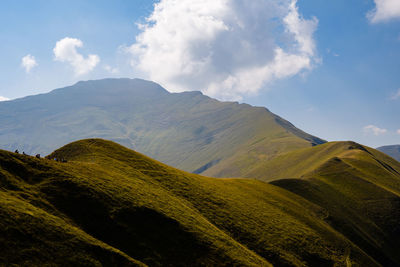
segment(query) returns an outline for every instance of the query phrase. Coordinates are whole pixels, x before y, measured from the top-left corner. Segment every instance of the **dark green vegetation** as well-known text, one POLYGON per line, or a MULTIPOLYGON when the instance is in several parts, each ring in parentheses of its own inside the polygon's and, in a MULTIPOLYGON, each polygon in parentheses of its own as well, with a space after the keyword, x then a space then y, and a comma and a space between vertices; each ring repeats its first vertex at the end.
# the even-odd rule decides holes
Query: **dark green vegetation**
POLYGON ((182 266, 212 265, 267 266, 271 264, 282 266, 350 266, 375 266, 390 262, 399 263, 397 250, 398 228, 390 228, 398 219, 397 194, 399 165, 379 152, 364 151, 362 147, 352 143, 325 144, 314 148, 339 150, 345 153, 315 170, 310 178, 276 181, 277 186, 251 179, 225 179, 209 178, 177 170, 109 141, 97 139, 88 139, 69 144, 51 154, 49 158, 65 158, 69 162, 63 163, 48 159, 41 159, 0 150, 0 264, 40 265, 49 264, 94 266, 99 264, 121 266, 147 264, 153 266, 163 265, 182 266), (366 172, 363 179, 347 176, 346 171, 353 175, 357 174, 357 167, 366 172), (336 161, 354 165, 340 170, 335 168, 336 161), (340 215, 346 215, 349 220, 340 221, 340 215), (338 174, 335 178, 329 176, 330 170, 338 174), (344 206, 343 211, 335 206, 334 202, 344 206), (387 214, 390 210, 392 219, 388 221, 387 214), (326 200, 319 202, 322 193, 326 200), (368 238, 364 243, 362 237, 368 238))
POLYGON ((400 161, 400 145, 388 145, 390 146, 385 146, 379 147, 376 149, 392 157, 398 161, 400 161))
POLYGON ((169 165, 188 171, 216 177, 247 177, 254 164, 265 161, 285 152, 322 143, 322 140, 307 134, 296 128, 288 122, 264 108, 230 102, 220 102, 203 95, 199 92, 170 93, 155 83, 137 79, 107 79, 95 81, 80 82, 72 86, 55 90, 47 94, 37 95, 0 103, 0 148, 12 151, 16 149, 32 154, 46 154, 67 143, 80 139, 97 137, 115 141, 127 147, 134 149, 169 165))

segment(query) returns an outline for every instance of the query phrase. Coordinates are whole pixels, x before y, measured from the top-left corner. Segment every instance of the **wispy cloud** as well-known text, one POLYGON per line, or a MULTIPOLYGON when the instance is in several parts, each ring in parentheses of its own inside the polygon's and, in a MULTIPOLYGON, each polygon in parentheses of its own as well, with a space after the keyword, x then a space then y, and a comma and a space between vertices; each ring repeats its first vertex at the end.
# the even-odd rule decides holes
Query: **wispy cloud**
POLYGON ((377 136, 387 133, 387 129, 380 128, 374 125, 368 125, 363 128, 364 133, 371 133, 376 136, 377 136))
POLYGON ((25 69, 26 73, 29 73, 31 70, 33 68, 37 66, 38 66, 38 64, 35 59, 35 57, 29 54, 25 56, 24 56, 21 61, 21 66, 25 69))
POLYGON ((104 66, 103 68, 108 72, 112 74, 116 74, 119 73, 119 69, 114 67, 112 67, 108 65, 104 65, 104 66))
POLYGON ((305 110, 308 112, 315 112, 316 110, 316 108, 312 106, 309 107, 305 110))
POLYGON ((93 70, 100 61, 99 55, 90 54, 86 58, 81 54, 77 52, 77 48, 78 48, 83 46, 83 42, 79 39, 66 37, 58 41, 55 46, 53 50, 54 56, 56 61, 67 62, 73 67, 74 71, 77 76, 86 74, 93 70))
POLYGON ((400 129, 398 129, 397 131, 397 135, 398 133, 400 136, 400 129))
POLYGON ((396 93, 394 93, 391 97, 392 100, 395 100, 400 98, 400 88, 399 88, 396 93))
POLYGON ((11 99, 1 96, 0 97, 0 101, 7 101, 11 99))
POLYGON ((254 0, 250 1, 234 0, 193 0, 189 1, 161 0, 156 4, 153 12, 147 19, 146 23, 140 26, 142 32, 136 38, 136 42, 127 49, 133 56, 132 63, 135 68, 140 70, 151 79, 162 84, 170 91, 200 90, 209 95, 223 99, 240 99, 242 95, 255 93, 272 81, 289 77, 311 69, 317 61, 315 40, 313 36, 318 24, 317 18, 305 19, 299 12, 296 0, 254 0))
POLYGON ((398 0, 374 0, 375 4, 375 8, 369 12, 368 11, 367 18, 373 23, 375 23, 382 22, 397 18, 400 18, 400 1, 398 0))

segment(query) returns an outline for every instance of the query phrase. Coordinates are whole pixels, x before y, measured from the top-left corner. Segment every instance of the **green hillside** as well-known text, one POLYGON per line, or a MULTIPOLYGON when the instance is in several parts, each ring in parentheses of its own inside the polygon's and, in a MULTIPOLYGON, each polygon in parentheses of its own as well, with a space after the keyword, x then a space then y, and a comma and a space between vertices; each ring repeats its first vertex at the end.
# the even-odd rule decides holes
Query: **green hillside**
POLYGON ((271 264, 279 266, 377 266, 382 263, 373 258, 353 242, 352 236, 345 236, 329 221, 330 211, 298 195, 274 185, 251 179, 220 179, 203 177, 174 169, 112 142, 98 139, 89 139, 72 143, 57 150, 45 160, 0 150, 0 239, 0 264, 42 266, 48 264, 97 266, 101 264, 118 266, 146 264, 152 266, 197 266, 202 265, 217 266, 267 266, 271 264), (67 160, 69 162, 56 162, 54 158, 67 160))
POLYGON ((395 266, 400 264, 399 248, 400 244, 400 163, 378 151, 352 142, 332 142, 315 147, 299 150, 282 155, 261 166, 251 175, 265 181, 272 181, 271 183, 297 194, 322 208, 326 211, 325 221, 379 262, 386 266, 395 266))
POLYGON ((47 154, 67 143, 84 138, 101 138, 111 140, 145 154, 162 162, 186 171, 219 177, 243 177, 252 169, 253 165, 272 158, 281 153, 325 142, 301 131, 288 122, 264 108, 230 102, 221 102, 203 95, 199 92, 170 93, 160 86, 152 82, 136 79, 105 79, 103 80, 80 82, 72 86, 54 90, 50 93, 32 96, 0 103, 0 148, 12 151, 16 149, 32 154, 47 154))
POLYGON ((400 161, 400 145, 388 145, 390 146, 385 146, 379 147, 376 149, 392 157, 398 161, 400 161))

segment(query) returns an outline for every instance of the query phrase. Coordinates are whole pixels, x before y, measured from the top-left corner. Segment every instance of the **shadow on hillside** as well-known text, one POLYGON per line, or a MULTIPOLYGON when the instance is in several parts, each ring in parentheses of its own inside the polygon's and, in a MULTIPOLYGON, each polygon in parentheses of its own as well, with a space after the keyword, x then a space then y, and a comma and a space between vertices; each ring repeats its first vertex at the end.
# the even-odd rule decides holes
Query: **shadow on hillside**
POLYGON ((42 189, 54 206, 69 217, 82 229, 96 238, 151 266, 162 266, 169 265, 178 266, 201 265, 204 258, 209 252, 209 244, 202 244, 194 234, 186 231, 183 226, 173 219, 168 217, 161 213, 143 206, 136 206, 132 203, 112 203, 114 201, 104 194, 68 180, 63 180, 48 184, 42 189))

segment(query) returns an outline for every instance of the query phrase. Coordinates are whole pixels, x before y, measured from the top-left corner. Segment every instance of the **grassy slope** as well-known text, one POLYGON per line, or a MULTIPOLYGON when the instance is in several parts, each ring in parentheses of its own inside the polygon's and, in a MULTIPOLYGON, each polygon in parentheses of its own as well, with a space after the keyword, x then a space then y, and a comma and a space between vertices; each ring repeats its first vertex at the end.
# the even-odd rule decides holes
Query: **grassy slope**
POLYGON ((245 177, 255 163, 272 158, 281 153, 317 144, 323 141, 301 131, 286 121, 264 108, 230 102, 221 102, 203 95, 199 92, 170 93, 155 83, 137 79, 106 79, 95 81, 80 82, 72 86, 55 90, 49 93, 0 103, 0 147, 12 151, 16 149, 32 154, 40 153, 46 154, 67 143, 80 139, 97 137, 112 140, 172 166, 191 172, 201 173, 208 176, 229 177, 245 177))
POLYGON ((56 258, 60 261, 67 258, 72 262, 84 262, 81 258, 87 258, 88 265, 120 260, 134 264, 141 262, 151 265, 241 265, 250 266, 287 265, 312 265, 316 266, 336 264, 340 266, 350 263, 366 266, 378 265, 375 261, 323 220, 327 213, 316 205, 292 193, 275 186, 260 181, 245 179, 220 179, 208 178, 180 171, 162 164, 133 151, 111 142, 92 138, 72 143, 54 152, 51 157, 67 158, 69 163, 58 163, 51 160, 41 159, 0 151, 1 180, 1 209, 2 237, 9 250, 14 254, 1 254, 1 262, 22 263, 28 258, 33 264, 51 263, 56 258), (68 251, 79 248, 81 253, 74 258, 70 257, 68 251), (25 250, 23 246, 34 248, 35 253, 25 250), (51 235, 43 235, 44 229, 51 235))
POLYGON ((36 158, 0 151, 0 261, 0 265, 9 266, 13 264, 20 266, 42 266, 46 265, 91 266, 109 265, 130 266, 142 266, 142 263, 133 259, 124 253, 89 235, 81 229, 67 217, 55 209, 53 205, 45 199, 39 189, 38 185, 45 180, 59 177, 63 175, 52 162, 42 162, 36 158))
POLYGON ((332 142, 315 147, 291 152, 272 160, 253 173, 259 178, 293 192, 323 208, 327 213, 325 220, 334 228, 340 232, 381 263, 388 266, 399 265, 400 229, 398 225, 400 218, 400 163, 378 151, 352 142, 332 142), (281 178, 293 178, 291 179, 275 180, 281 178))

